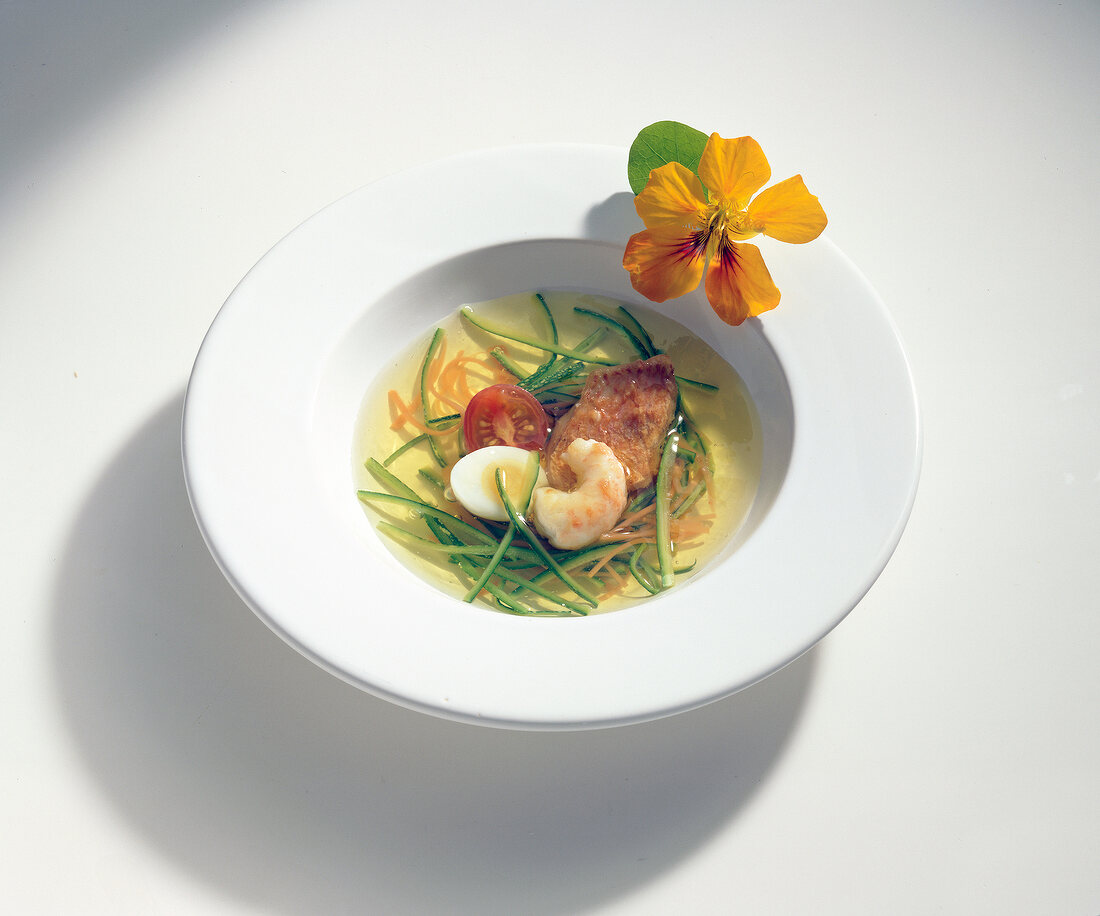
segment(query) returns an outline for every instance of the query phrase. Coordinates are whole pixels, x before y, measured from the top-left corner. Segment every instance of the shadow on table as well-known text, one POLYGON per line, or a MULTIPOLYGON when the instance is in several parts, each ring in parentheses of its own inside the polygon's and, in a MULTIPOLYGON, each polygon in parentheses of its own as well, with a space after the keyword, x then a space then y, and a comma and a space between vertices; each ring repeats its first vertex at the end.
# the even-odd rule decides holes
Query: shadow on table
POLYGON ((578 733, 522 733, 452 723, 392 706, 333 678, 279 641, 232 592, 201 541, 185 493, 178 451, 181 395, 154 414, 121 449, 83 505, 61 558, 54 611, 52 649, 62 715, 81 755, 104 793, 145 839, 188 872, 252 906, 289 914, 326 912, 567 913, 629 892, 675 864, 728 822, 762 785, 798 718, 814 669, 813 652, 753 688, 702 709, 649 724, 578 733))
POLYGON ((204 33, 228 26, 240 12, 255 4, 255 0, 191 0, 185 3, 156 0, 137 4, 132 0, 41 0, 35 3, 0 4, 0 59, 4 65, 4 78, 0 83, 0 111, 4 112, 4 130, 0 132, 0 189, 28 163, 45 155, 65 138, 110 106, 116 98, 148 78, 164 60, 181 51, 204 33))

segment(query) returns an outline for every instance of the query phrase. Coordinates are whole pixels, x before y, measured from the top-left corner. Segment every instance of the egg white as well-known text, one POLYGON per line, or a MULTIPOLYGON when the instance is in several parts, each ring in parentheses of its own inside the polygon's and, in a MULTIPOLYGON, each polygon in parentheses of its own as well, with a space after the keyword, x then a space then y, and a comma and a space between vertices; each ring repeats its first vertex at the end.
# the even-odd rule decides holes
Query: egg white
MULTIPOLYGON (((451 470, 450 486, 455 498, 470 513, 487 520, 508 521, 508 516, 496 490, 495 479, 495 470, 499 467, 504 469, 506 491, 513 500, 519 500, 519 493, 530 452, 514 446, 488 446, 469 453, 457 461, 451 470)), ((535 487, 547 485, 545 474, 540 466, 535 487)))

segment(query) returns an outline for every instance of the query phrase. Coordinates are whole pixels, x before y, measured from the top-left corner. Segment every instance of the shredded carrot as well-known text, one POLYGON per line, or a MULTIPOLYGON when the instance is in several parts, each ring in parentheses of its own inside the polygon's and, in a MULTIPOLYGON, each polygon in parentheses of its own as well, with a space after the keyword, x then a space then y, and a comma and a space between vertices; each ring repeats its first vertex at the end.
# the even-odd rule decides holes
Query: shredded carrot
POLYGON ((610 597, 613 595, 621 593, 627 584, 626 580, 614 567, 607 565, 603 570, 613 580, 608 586, 604 593, 601 597, 610 597))
POLYGON ((507 381, 510 377, 494 360, 466 354, 461 350, 449 359, 445 357, 445 340, 440 346, 439 352, 429 367, 426 382, 430 391, 441 404, 445 404, 455 412, 462 413, 477 391, 489 385, 507 381))
POLYGON ((431 428, 427 425, 417 411, 420 406, 419 395, 408 405, 404 404, 397 392, 392 390, 388 392, 391 417, 397 415, 391 424, 391 430, 398 430, 408 426, 420 432, 433 436, 446 436, 451 430, 431 428))
POLYGON ((462 365, 463 351, 459 350, 451 361, 441 368, 436 383, 436 392, 440 399, 461 411, 465 405, 456 400, 453 396, 456 389, 458 375, 462 365))
POLYGON ((637 529, 624 531, 616 529, 603 535, 600 540, 606 543, 620 543, 623 548, 632 547, 639 543, 653 543, 656 535, 655 526, 652 525, 637 529))
POLYGON ((598 560, 592 567, 589 572, 589 575, 594 575, 600 572, 603 568, 609 564, 612 559, 622 552, 626 545, 622 545, 620 549, 606 555, 598 560))
POLYGON ((687 521, 683 519, 674 520, 671 530, 674 541, 678 541, 705 534, 711 527, 709 519, 691 519, 687 521))
POLYGON ((619 571, 609 564, 606 567, 605 572, 610 575, 610 577, 616 580, 620 588, 625 584, 626 580, 619 571))
POLYGON ((630 528, 635 526, 638 521, 644 517, 655 513, 655 503, 650 504, 625 517, 616 525, 616 529, 630 528))
POLYGON ((413 411, 419 407, 419 394, 415 397, 413 402, 407 406, 396 391, 391 389, 388 393, 389 408, 392 420, 391 429, 398 430, 409 422, 417 422, 413 411))

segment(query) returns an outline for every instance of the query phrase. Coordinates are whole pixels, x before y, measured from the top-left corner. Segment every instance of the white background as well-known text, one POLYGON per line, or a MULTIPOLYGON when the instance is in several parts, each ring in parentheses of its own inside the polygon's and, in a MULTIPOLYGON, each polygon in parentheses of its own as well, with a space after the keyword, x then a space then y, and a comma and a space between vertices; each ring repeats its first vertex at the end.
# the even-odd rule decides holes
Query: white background
POLYGON ((1100 562, 1100 329, 1096 232, 1100 10, 1095 2, 697 2, 442 3, 0 0, 0 352, 3 628, 1 673, 4 909, 23 914, 585 913, 1100 914, 1100 562), (240 277, 280 237, 333 198, 396 170, 462 151, 524 142, 573 141, 627 146, 641 126, 665 118, 760 141, 778 179, 800 171, 830 214, 828 234, 871 279, 895 317, 912 362, 925 422, 924 471, 912 520, 887 571, 844 623, 804 658, 750 690, 689 714, 646 725, 571 735, 504 732, 437 721, 356 692, 289 650, 234 596, 203 547, 184 493, 177 438, 183 391, 204 331, 240 277))

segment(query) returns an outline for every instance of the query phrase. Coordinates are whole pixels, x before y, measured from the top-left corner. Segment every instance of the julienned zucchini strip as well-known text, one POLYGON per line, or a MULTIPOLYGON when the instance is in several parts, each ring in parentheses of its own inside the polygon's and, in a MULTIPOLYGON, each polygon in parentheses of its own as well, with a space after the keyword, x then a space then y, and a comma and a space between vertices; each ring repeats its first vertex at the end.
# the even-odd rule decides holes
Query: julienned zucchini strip
POLYGON ((472 324, 482 330, 500 337, 520 343, 533 348, 579 360, 588 363, 610 366, 618 365, 613 359, 592 356, 574 349, 534 339, 475 316, 470 306, 465 305, 460 308, 460 314, 472 324))
POLYGON ((676 381, 701 390, 710 391, 719 391, 719 386, 678 375, 675 375, 676 381))
POLYGON ((404 453, 429 437, 428 433, 422 433, 409 440, 399 447, 386 458, 382 463, 383 467, 388 467, 394 461, 404 453))
MULTIPOLYGON (((414 533, 400 526, 381 519, 377 524, 378 529, 397 542, 415 551, 461 556, 468 556, 473 558, 490 557, 495 553, 496 545, 487 542, 454 544, 446 544, 414 533)), ((534 552, 519 546, 513 546, 508 549, 505 559, 514 564, 527 564, 539 558, 534 552)))
POLYGON ((646 359, 651 355, 643 342, 626 326, 613 318, 598 311, 576 306, 574 311, 600 321, 619 333, 634 349, 640 359, 646 359))
MULTIPOLYGON (((427 380, 431 363, 444 337, 444 329, 436 327, 421 365, 419 381, 423 419, 428 427, 433 427, 452 422, 457 415, 436 418, 431 415, 428 399, 428 385, 427 380)), ((428 443, 434 459, 440 467, 446 467, 446 461, 434 436, 428 436, 428 443)))
POLYGON ((680 517, 705 493, 707 488, 705 479, 700 479, 688 493, 685 497, 671 512, 671 518, 676 519, 680 517))
POLYGON ((578 361, 570 360, 548 372, 542 373, 536 373, 526 378, 521 379, 519 386, 531 391, 537 391, 563 382, 587 371, 586 365, 578 361))
POLYGON ((631 329, 642 342, 647 352, 646 359, 659 354, 663 352, 655 346, 652 339, 645 328, 629 310, 624 305, 619 305, 617 309, 623 323, 631 329))
POLYGON ((631 553, 629 561, 629 570, 634 578, 645 590, 651 594, 657 594, 661 590, 660 586, 652 583, 647 574, 643 570, 641 566, 642 554, 649 545, 643 543, 635 546, 631 553))
POLYGON ((490 356, 503 368, 517 379, 517 384, 521 385, 525 377, 525 371, 521 368, 509 358, 502 348, 498 347, 493 347, 488 351, 490 356))
POLYGON ((431 425, 433 418, 429 410, 428 391, 428 376, 431 363, 444 337, 444 329, 436 327, 422 362, 419 377, 419 384, 424 422, 431 425))
MULTIPOLYGON (((559 343, 558 330, 553 315, 541 293, 535 292, 534 297, 543 312, 549 326, 551 342, 556 345, 559 343)), ((557 353, 549 352, 546 360, 540 368, 540 371, 546 371, 550 369, 557 360, 557 353)))
MULTIPOLYGON (((378 461, 372 458, 366 462, 366 467, 379 482, 390 489, 399 497, 403 498, 413 504, 408 507, 415 511, 420 507, 435 508, 424 502, 414 490, 381 465, 378 461)), ((446 527, 442 518, 432 513, 422 513, 426 524, 441 543, 459 544, 463 543, 446 527)), ((493 543, 493 539, 476 527, 439 509, 434 509, 436 513, 442 512, 455 522, 459 530, 468 530, 471 536, 483 542, 493 543)), ((364 499, 362 493, 369 491, 359 491, 360 500, 364 499)), ((379 494, 381 498, 390 494, 379 494)), ((369 502, 371 497, 363 501, 369 502)))
POLYGON ((680 427, 686 437, 698 447, 694 450, 706 456, 710 456, 707 444, 684 400, 682 392, 678 390, 676 411, 680 418, 680 427))
MULTIPOLYGON (((513 518, 500 541, 498 548, 474 584, 465 595, 464 600, 468 603, 474 600, 500 564, 516 533, 517 527, 513 518)), ((537 451, 530 451, 524 473, 524 481, 519 510, 521 514, 526 512, 538 477, 539 463, 539 455, 537 451)), ((502 502, 508 499, 504 485, 503 470, 498 467, 495 471, 496 488, 502 502)))
POLYGON ((432 518, 458 530, 469 536, 488 544, 495 543, 492 537, 454 515, 420 500, 383 492, 364 490, 359 490, 357 494, 362 501, 369 503, 380 503, 404 507, 419 515, 432 518))
POLYGON ((418 470, 418 475, 424 479, 442 493, 445 489, 445 483, 439 475, 429 468, 422 468, 418 470))
POLYGON ((673 585, 674 576, 672 560, 672 547, 670 529, 670 498, 669 475, 674 462, 678 435, 672 434, 666 438, 658 471, 656 483, 655 515, 657 550, 660 573, 661 586, 666 589, 673 585))
POLYGON ((546 589, 506 567, 499 566, 496 575, 517 587, 512 591, 503 593, 511 600, 519 600, 516 596, 526 588, 543 598, 564 607, 581 616, 587 615, 588 608, 576 602, 571 601, 546 589))

